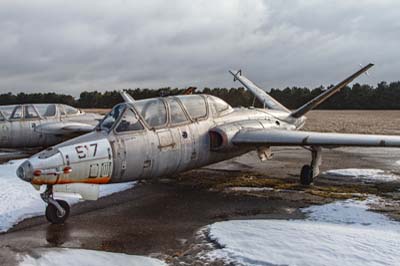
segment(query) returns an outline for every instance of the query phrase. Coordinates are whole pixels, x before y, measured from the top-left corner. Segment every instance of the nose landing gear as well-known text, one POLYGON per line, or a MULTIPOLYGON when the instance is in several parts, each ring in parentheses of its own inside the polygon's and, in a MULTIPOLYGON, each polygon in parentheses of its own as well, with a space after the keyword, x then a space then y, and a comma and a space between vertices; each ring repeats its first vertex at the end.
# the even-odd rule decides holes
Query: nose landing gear
POLYGON ((55 200, 53 197, 53 186, 48 184, 46 190, 42 193, 40 194, 43 201, 47 203, 46 212, 45 212, 47 220, 51 223, 54 224, 61 224, 65 222, 69 215, 70 211, 70 207, 68 203, 66 201, 62 200, 55 200))

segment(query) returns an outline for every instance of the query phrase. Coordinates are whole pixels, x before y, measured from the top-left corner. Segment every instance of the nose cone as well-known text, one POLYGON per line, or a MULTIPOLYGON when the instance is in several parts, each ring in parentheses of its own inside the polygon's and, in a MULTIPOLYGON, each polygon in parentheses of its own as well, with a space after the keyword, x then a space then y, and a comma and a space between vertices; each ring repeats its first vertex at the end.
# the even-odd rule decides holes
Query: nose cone
POLYGON ((16 172, 17 176, 21 179, 27 182, 31 182, 33 178, 33 168, 29 160, 26 160, 19 166, 16 172))
POLYGON ((112 148, 110 143, 102 132, 92 132, 47 149, 31 157, 26 161, 21 164, 17 170, 17 176, 21 179, 34 185, 50 185, 74 183, 105 183, 110 182, 112 175, 113 167, 112 148))

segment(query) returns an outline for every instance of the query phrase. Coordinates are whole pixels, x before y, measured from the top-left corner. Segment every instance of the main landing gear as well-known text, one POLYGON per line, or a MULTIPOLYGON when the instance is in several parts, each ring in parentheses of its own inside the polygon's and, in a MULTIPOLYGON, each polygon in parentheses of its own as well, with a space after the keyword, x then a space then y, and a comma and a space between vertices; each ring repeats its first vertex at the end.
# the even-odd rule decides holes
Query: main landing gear
POLYGON ((44 192, 40 194, 43 201, 47 203, 46 212, 45 212, 47 220, 51 223, 54 224, 61 224, 65 222, 68 217, 70 212, 70 208, 69 204, 65 201, 61 200, 55 200, 53 197, 53 186, 51 185, 47 185, 47 187, 45 191, 44 192))
POLYGON ((300 177, 300 183, 303 185, 309 185, 313 182, 315 177, 318 176, 319 172, 319 167, 321 164, 322 160, 321 151, 321 147, 317 146, 312 146, 309 148, 305 148, 311 151, 312 155, 312 159, 310 165, 304 165, 301 170, 300 177))

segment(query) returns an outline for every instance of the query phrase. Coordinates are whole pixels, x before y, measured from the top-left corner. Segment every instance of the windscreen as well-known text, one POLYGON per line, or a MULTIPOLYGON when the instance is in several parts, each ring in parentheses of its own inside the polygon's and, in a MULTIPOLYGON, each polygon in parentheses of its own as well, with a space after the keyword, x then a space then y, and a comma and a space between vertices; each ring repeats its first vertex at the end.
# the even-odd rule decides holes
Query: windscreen
POLYGON ((121 104, 117 105, 106 115, 100 123, 99 125, 101 130, 105 130, 109 131, 114 125, 118 119, 122 114, 125 108, 126 108, 125 104, 121 104))
POLYGON ((125 132, 142 130, 144 129, 140 122, 139 122, 138 118, 134 112, 130 109, 126 109, 125 113, 123 114, 121 119, 120 120, 119 124, 116 128, 116 132, 125 132))

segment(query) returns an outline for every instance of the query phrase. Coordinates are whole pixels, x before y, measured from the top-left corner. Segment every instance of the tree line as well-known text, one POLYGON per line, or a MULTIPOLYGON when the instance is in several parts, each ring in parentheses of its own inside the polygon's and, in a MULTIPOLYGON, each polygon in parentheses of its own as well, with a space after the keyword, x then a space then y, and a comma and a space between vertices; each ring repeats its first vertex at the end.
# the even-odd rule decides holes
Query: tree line
MULTIPOLYGON (((400 81, 388 83, 386 82, 381 82, 374 86, 356 83, 343 89, 321 105, 318 109, 400 109, 400 81)), ((5 105, 27 103, 62 103, 81 108, 110 108, 123 100, 117 90, 103 92, 95 91, 83 91, 77 99, 70 95, 51 93, 20 93, 16 94, 8 93, 0 94, 0 105, 5 105)), ((328 88, 321 86, 315 89, 311 89, 304 87, 294 87, 282 89, 278 89, 274 88, 270 90, 269 94, 289 109, 295 109, 318 95, 328 88)), ((198 90, 194 93, 202 93, 214 95, 221 98, 234 107, 242 106, 247 107, 253 105, 260 106, 251 93, 240 87, 241 88, 205 88, 200 91, 198 90)), ((147 98, 182 94, 186 89, 173 88, 150 89, 128 89, 127 92, 131 94, 134 99, 138 100, 147 98)))

